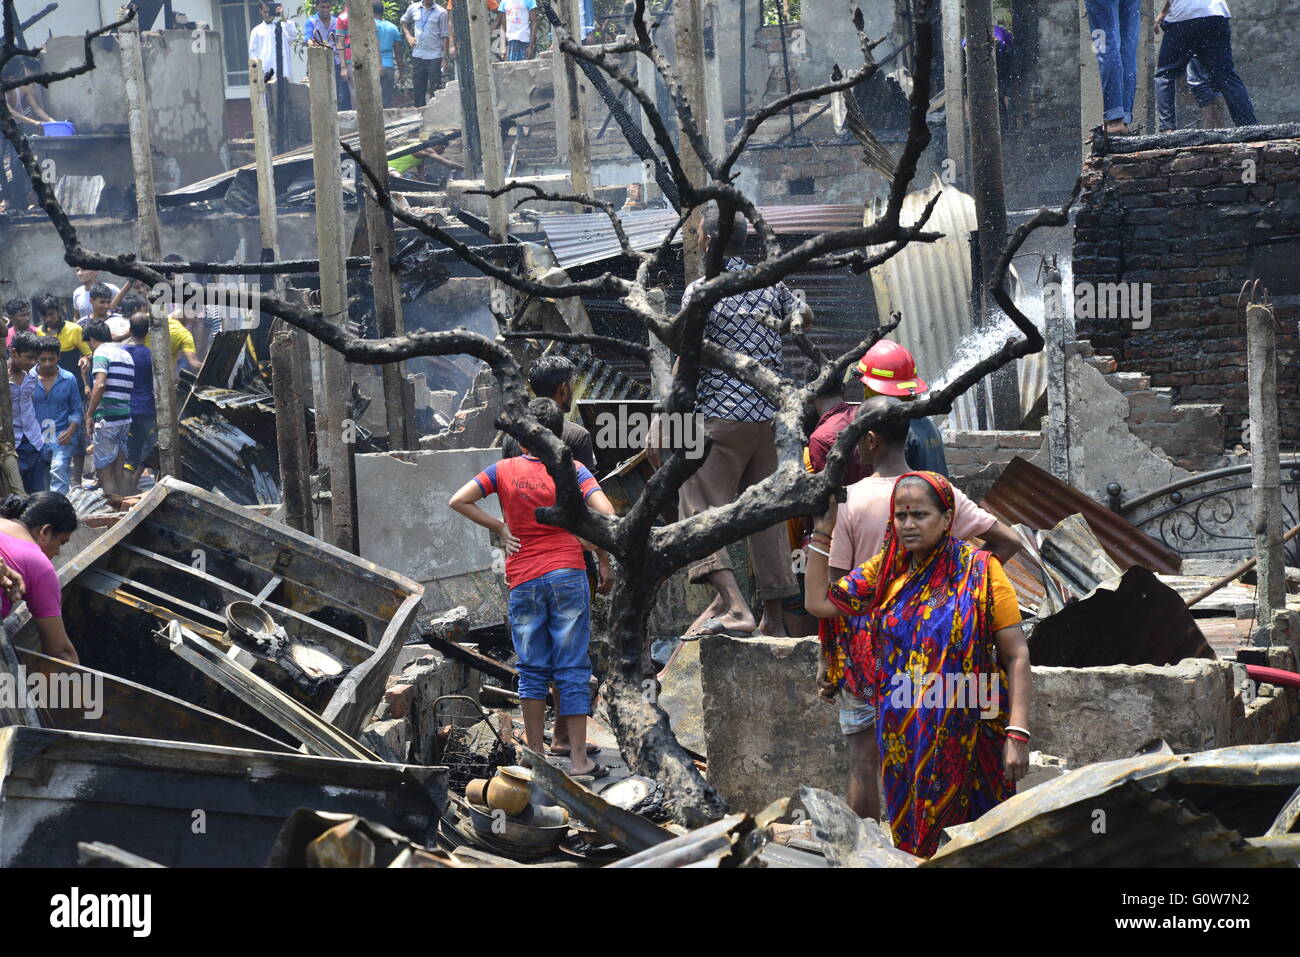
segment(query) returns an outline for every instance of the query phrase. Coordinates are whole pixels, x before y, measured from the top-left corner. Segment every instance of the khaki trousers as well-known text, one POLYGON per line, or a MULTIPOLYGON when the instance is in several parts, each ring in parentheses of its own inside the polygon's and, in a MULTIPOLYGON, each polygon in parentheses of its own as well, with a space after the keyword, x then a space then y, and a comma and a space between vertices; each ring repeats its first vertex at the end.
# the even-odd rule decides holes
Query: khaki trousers
MULTIPOLYGON (((704 464, 679 490, 679 510, 684 519, 711 508, 729 505, 746 489, 774 473, 777 463, 772 421, 745 422, 709 417, 703 427, 714 443, 704 464)), ((755 581, 755 597, 759 600, 779 599, 797 594, 799 590, 791 564, 791 553, 785 523, 779 523, 749 536, 747 540, 755 581)), ((701 583, 712 571, 733 570, 725 548, 690 566, 688 573, 691 583, 701 583)))

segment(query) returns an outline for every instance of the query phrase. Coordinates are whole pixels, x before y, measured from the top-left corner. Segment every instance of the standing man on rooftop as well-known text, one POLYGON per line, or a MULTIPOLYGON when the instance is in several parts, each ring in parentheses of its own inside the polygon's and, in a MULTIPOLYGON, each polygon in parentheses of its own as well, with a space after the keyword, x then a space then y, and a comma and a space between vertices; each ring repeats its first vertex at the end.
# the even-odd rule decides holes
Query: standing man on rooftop
POLYGON ((530 60, 535 56, 537 33, 537 0, 501 0, 500 24, 504 26, 507 43, 507 60, 512 61, 530 60))
MULTIPOLYGON (((732 503, 746 488, 770 476, 778 466, 773 421, 777 409, 759 391, 718 368, 703 368, 698 382, 696 410, 713 445, 701 468, 680 487, 679 508, 683 518, 732 503)), ((747 635, 756 628, 764 636, 785 637, 781 600, 798 593, 785 524, 781 523, 748 536, 748 543, 755 587, 754 596, 764 607, 758 623, 740 590, 725 549, 689 566, 689 581, 711 585, 717 596, 686 632, 689 637, 710 634, 747 635)), ((782 371, 782 340, 778 325, 800 310, 809 313, 782 282, 723 299, 713 307, 705 323, 704 338, 741 356, 747 356, 775 372, 782 371)), ((742 256, 748 229, 746 219, 737 213, 727 246, 724 271, 741 271, 748 265, 742 256)), ((698 226, 702 255, 720 239, 720 222, 716 208, 710 207, 698 226)), ((683 308, 689 303, 702 279, 688 286, 683 297, 683 308)), ((656 428, 651 428, 651 442, 659 442, 656 428)))
MULTIPOLYGON (((262 22, 252 29, 249 40, 249 59, 259 59, 267 72, 275 69, 278 63, 276 45, 277 20, 282 14, 281 3, 263 0, 258 7, 262 22)), ((281 24, 281 53, 285 76, 276 76, 275 80, 292 81, 293 44, 297 39, 297 27, 293 20, 285 19, 281 24)))
POLYGON ((410 5, 399 21, 407 42, 412 49, 412 65, 413 92, 416 107, 424 107, 427 99, 443 87, 443 61, 448 52, 450 19, 446 10, 434 0, 417 0, 410 5))

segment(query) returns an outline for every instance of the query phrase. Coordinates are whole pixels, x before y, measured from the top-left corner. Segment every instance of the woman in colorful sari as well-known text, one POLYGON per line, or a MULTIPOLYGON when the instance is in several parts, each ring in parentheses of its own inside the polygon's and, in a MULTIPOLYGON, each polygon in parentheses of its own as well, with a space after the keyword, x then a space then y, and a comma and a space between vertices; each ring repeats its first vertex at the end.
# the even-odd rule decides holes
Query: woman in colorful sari
POLYGON ((943 828, 972 820, 1012 795, 1028 765, 1031 694, 1029 656, 1014 592, 996 556, 950 535, 955 495, 947 480, 934 472, 909 472, 894 485, 888 528, 881 552, 838 582, 827 582, 828 544, 835 522, 835 504, 817 521, 806 567, 808 611, 821 619, 823 644, 841 659, 862 663, 877 709, 877 736, 888 819, 896 847, 927 858, 936 852, 943 828))

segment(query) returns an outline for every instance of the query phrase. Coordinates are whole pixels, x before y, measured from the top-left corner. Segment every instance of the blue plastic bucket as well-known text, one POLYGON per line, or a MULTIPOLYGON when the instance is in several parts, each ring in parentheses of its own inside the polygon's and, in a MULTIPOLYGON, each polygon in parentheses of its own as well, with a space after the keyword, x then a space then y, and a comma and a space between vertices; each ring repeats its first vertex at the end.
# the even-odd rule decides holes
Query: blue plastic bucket
POLYGON ((75 135, 75 128, 73 124, 69 122, 48 122, 43 124, 43 132, 45 136, 52 137, 58 137, 71 136, 75 135))

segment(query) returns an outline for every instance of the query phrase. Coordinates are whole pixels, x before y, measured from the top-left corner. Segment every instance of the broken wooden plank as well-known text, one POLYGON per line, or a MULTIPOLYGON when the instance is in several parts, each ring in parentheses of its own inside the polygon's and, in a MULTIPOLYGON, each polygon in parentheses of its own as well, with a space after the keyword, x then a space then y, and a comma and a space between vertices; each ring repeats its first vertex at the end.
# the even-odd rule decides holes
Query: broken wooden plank
POLYGON ((166 647, 305 745, 312 753, 322 756, 362 760, 383 761, 380 757, 226 655, 199 636, 176 622, 171 622, 157 636, 166 647))
POLYGON ((515 669, 454 641, 425 632, 417 643, 424 643, 455 661, 462 663, 490 677, 507 682, 515 682, 519 674, 515 669))

